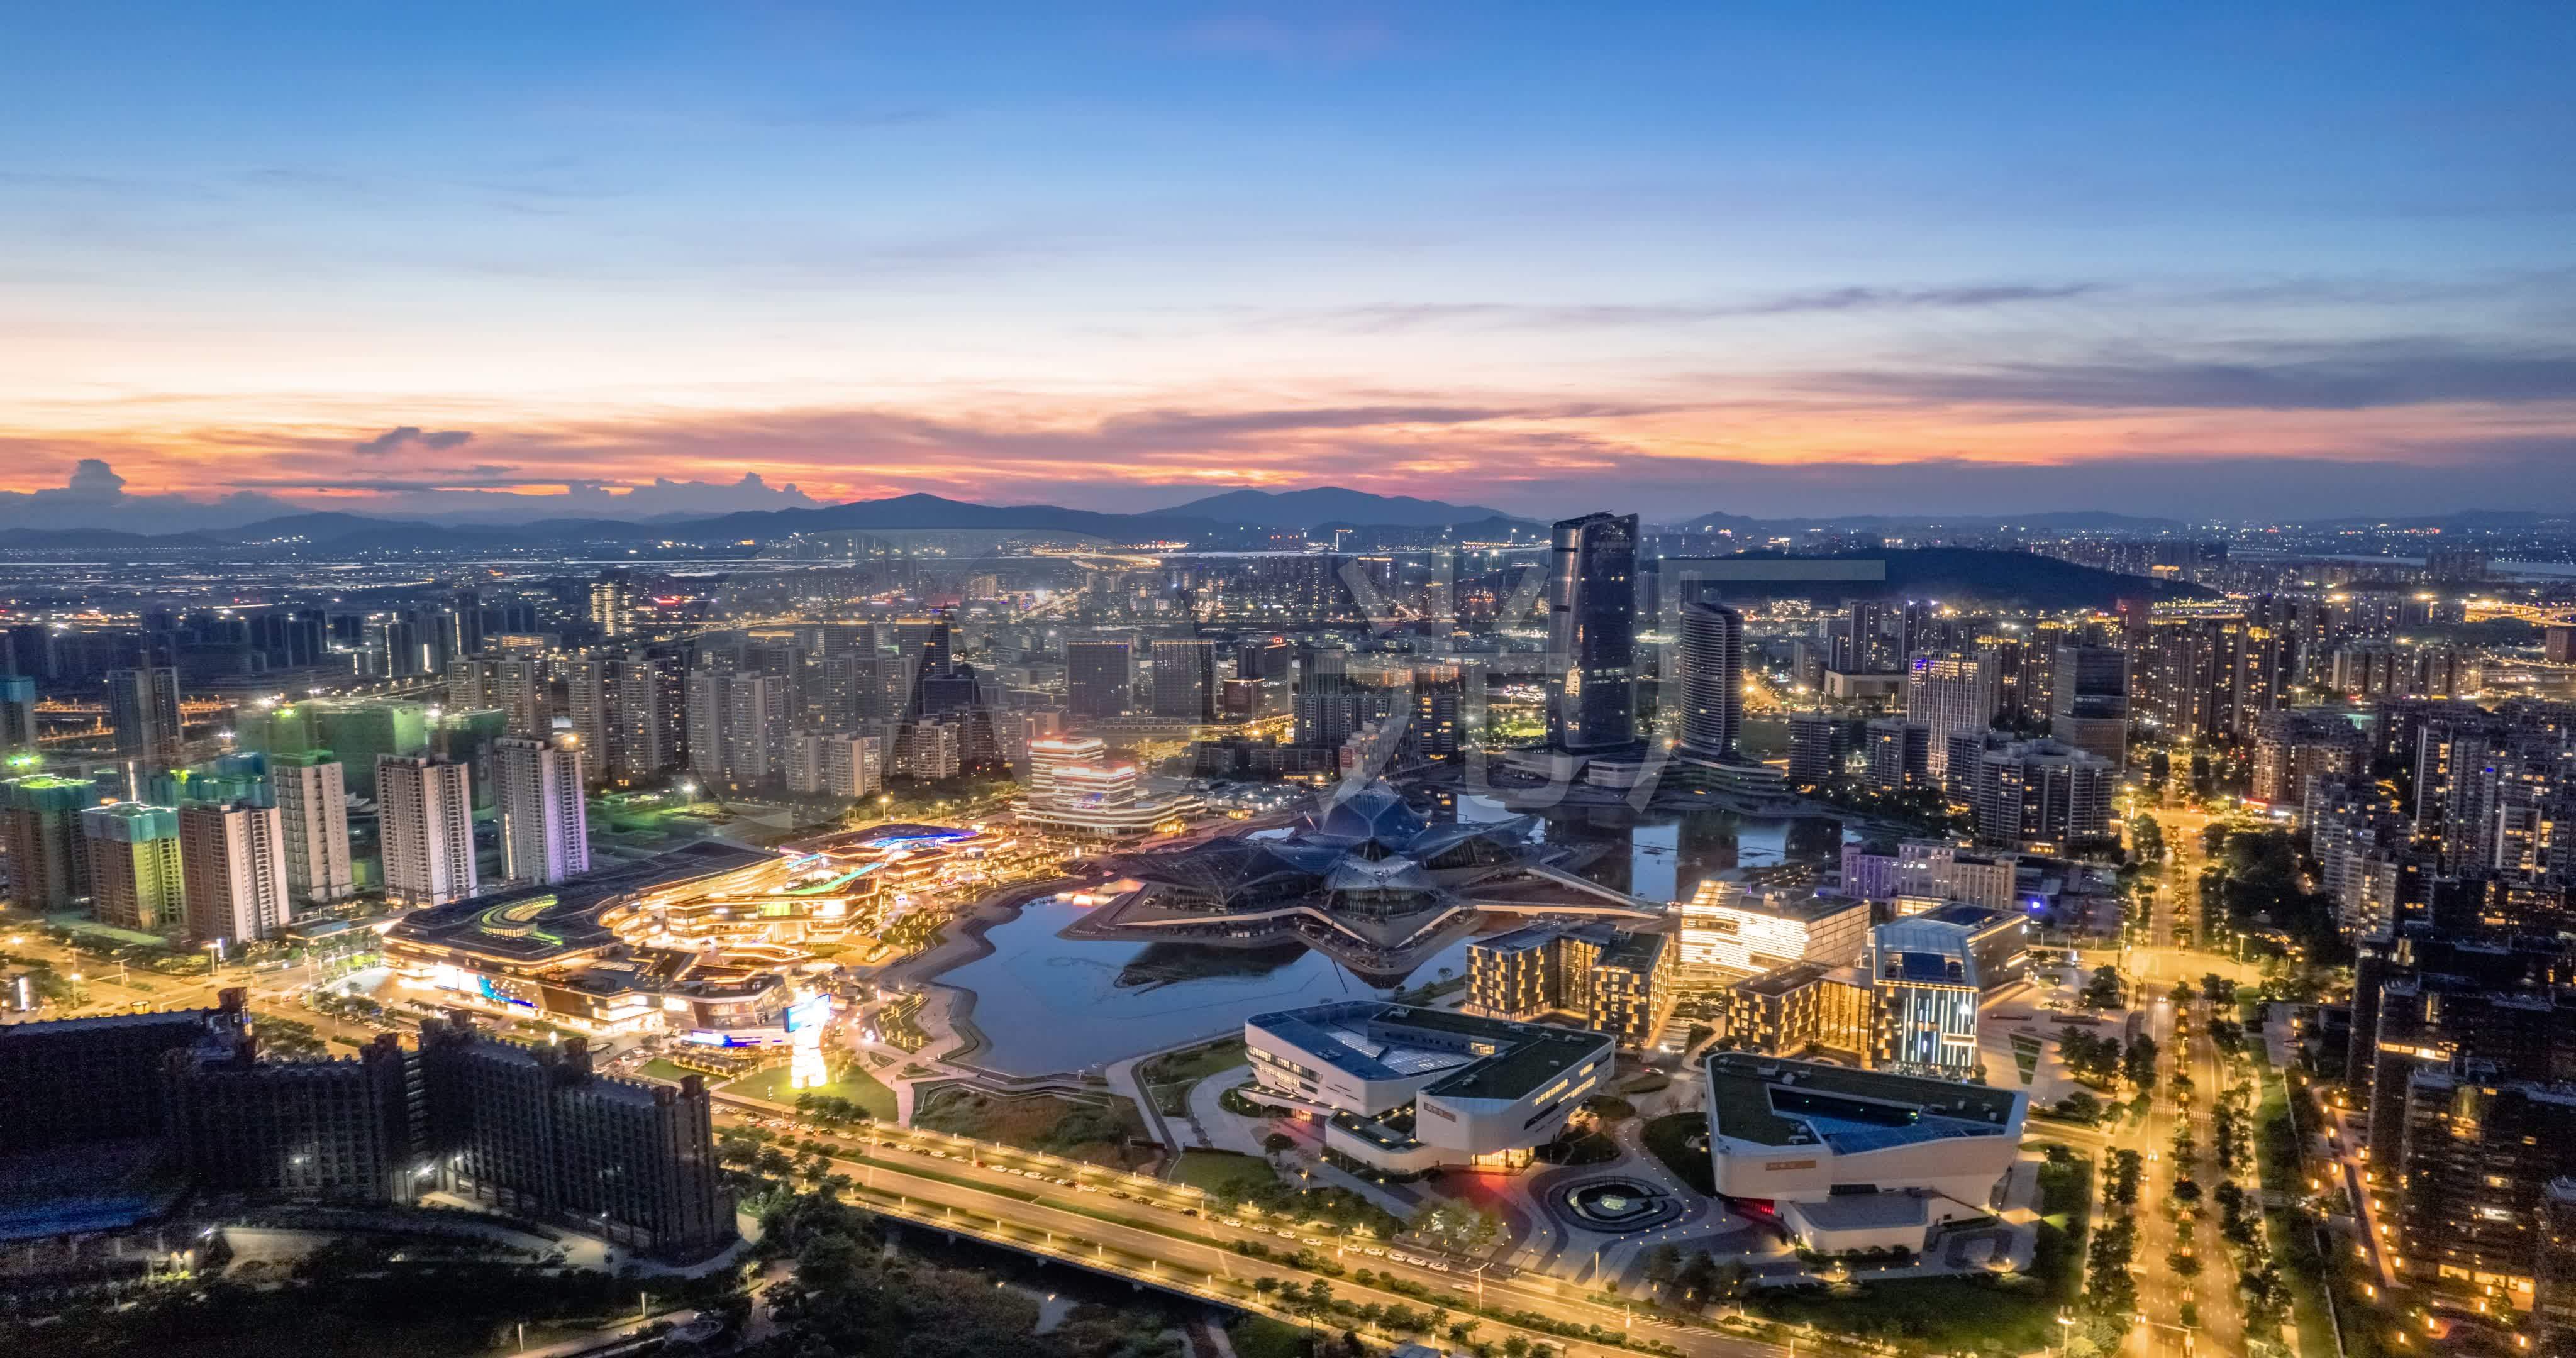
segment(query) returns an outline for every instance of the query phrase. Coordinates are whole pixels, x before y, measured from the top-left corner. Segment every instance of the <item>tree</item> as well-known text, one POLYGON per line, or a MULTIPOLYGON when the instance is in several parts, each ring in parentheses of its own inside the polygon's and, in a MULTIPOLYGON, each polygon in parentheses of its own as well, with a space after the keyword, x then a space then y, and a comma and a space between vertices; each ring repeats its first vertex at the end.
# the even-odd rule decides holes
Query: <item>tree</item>
POLYGON ((1528 1358, 1530 1351, 1530 1341, 1523 1336, 1516 1334, 1505 1337, 1502 1346, 1502 1351, 1507 1358, 1528 1358))
POLYGON ((1671 1243, 1661 1243, 1649 1250, 1645 1260, 1645 1277, 1650 1285, 1661 1287, 1673 1283, 1681 1271, 1681 1258, 1679 1250, 1671 1243))
POLYGON ((2113 965, 2106 963, 2096 968, 2080 996, 2080 1002, 2089 1009, 2097 1010, 2119 1007, 2122 1001, 2123 989, 2117 970, 2113 965))
POLYGON ((2178 1006, 2187 1006, 2199 998, 2187 980, 2176 984, 2170 993, 2172 1001, 2178 1006))
POLYGON ((2102 1107, 2100 1100, 2091 1093, 2079 1090, 2058 1101, 2052 1111, 2059 1117, 2089 1124, 2098 1120, 2101 1115, 2102 1107))
POLYGON ((2124 1072, 2130 1080, 2143 1088, 2154 1084, 2158 1047, 2152 1038, 2141 1035, 2130 1043, 2122 1062, 2124 1072))

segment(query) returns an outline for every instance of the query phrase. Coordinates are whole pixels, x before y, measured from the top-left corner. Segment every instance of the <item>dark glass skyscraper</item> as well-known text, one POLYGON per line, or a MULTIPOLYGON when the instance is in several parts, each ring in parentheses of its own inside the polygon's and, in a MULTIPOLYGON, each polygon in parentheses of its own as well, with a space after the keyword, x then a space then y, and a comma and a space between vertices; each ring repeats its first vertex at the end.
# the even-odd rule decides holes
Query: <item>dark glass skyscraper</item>
POLYGON ((1681 610, 1679 663, 1682 706, 1675 732, 1687 752, 1715 759, 1732 759, 1743 721, 1743 619, 1736 611, 1715 603, 1691 602, 1681 610))
POLYGON ((1569 752, 1608 752, 1634 743, 1636 670, 1634 630, 1634 574, 1639 518, 1598 513, 1554 524, 1548 599, 1550 633, 1549 650, 1548 736, 1551 747, 1569 752))

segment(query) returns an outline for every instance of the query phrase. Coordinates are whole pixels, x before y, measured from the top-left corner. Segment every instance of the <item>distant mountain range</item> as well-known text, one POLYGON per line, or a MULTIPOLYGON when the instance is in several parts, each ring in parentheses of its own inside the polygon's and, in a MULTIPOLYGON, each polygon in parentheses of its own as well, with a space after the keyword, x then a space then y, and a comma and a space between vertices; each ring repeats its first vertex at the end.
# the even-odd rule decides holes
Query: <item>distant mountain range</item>
MULTIPOLYGON (((1239 488, 1146 513, 1112 513, 1042 505, 988 505, 920 494, 828 505, 637 521, 595 517, 560 517, 520 523, 433 521, 323 511, 265 515, 230 527, 212 527, 178 518, 183 531, 157 535, 81 524, 72 514, 70 527, 0 529, 0 546, 15 550, 80 549, 190 550, 293 541, 323 552, 481 547, 509 549, 585 544, 636 546, 664 541, 713 546, 744 542, 771 543, 791 535, 859 531, 977 530, 1080 534, 1113 541, 1180 540, 1251 546, 1265 530, 1346 531, 1341 539, 1354 550, 1417 542, 1419 530, 1438 529, 1458 541, 1526 540, 1545 531, 1545 523, 1486 507, 1332 487, 1280 492, 1239 488)), ((1917 518, 1883 515, 1774 519, 1715 513, 1649 526, 1668 533, 1708 533, 1713 554, 1787 535, 1835 527, 1898 536, 1980 529, 2163 533, 2191 532, 2183 522, 2098 511, 2065 511, 2039 514, 1917 518)), ((2510 511, 2472 511, 2390 524, 2458 529, 2516 529, 2566 521, 2566 516, 2510 511)), ((241 508, 280 504, 262 497, 238 496, 223 503, 241 508)), ((119 522, 171 522, 163 515, 136 513, 119 522)))
POLYGON ((1324 487, 1277 492, 1248 488, 1225 492, 1152 513, 1148 517, 1192 518, 1227 524, 1275 528, 1308 528, 1327 525, 1370 527, 1375 526, 1434 527, 1496 519, 1522 521, 1499 510, 1406 496, 1388 496, 1337 487, 1324 487))

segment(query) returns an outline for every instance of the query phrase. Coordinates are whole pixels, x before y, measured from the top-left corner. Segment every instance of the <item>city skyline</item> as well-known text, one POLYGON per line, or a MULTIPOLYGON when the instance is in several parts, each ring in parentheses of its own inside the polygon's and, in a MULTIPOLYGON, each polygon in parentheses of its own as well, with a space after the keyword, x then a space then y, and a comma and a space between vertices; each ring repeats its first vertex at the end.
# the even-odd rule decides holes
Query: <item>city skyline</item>
POLYGON ((1798 514, 2109 509, 2190 518, 2576 508, 2576 272, 2567 267, 2570 18, 2549 8, 2375 6, 2110 17, 2013 6, 1842 19, 1648 8, 1570 22, 1543 9, 1016 12, 984 31, 814 6, 700 17, 557 6, 539 20, 460 7, 380 23, 285 6, 208 17, 152 6, 30 16, 0 66, 34 113, 0 129, 0 246, 8 250, 0 527, 240 494, 367 513, 649 517, 928 493, 984 503, 1155 510, 1231 487, 1349 486, 1551 517, 1570 494, 1614 512, 1798 514))

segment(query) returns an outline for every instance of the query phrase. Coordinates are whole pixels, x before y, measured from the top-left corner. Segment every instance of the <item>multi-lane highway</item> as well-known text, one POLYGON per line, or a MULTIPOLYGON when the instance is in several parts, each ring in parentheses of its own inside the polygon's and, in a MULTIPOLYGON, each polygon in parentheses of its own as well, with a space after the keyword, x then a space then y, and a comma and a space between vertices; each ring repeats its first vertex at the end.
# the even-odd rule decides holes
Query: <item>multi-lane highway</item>
MULTIPOLYGON (((798 1137, 828 1142, 837 1171, 851 1176, 861 1201, 899 1206, 900 1214, 937 1225, 955 1213, 958 1228, 1040 1252, 1087 1259, 1157 1280, 1205 1285, 1188 1289, 1233 1303, 1254 1300, 1249 1280, 1267 1277, 1303 1285, 1322 1275, 1238 1253, 1237 1243, 1259 1244, 1282 1256, 1304 1249, 1332 1258, 1350 1273, 1331 1281, 1335 1295, 1362 1302, 1529 1312, 1577 1327, 1594 1325, 1667 1343, 1684 1353, 1719 1358, 1771 1358, 1785 1352, 1777 1346, 1637 1314, 1632 1307, 1599 1303, 1581 1289, 1532 1275, 1494 1276, 1468 1264, 1280 1219, 1213 1218, 1200 1214, 1196 1190, 927 1132, 883 1126, 848 1134, 797 1128, 798 1137), (1353 1280, 1361 1268, 1419 1286, 1425 1295, 1412 1296, 1353 1280)), ((1577 1338, 1513 1327, 1487 1317, 1479 1338, 1520 1333, 1574 1355, 1613 1352, 1577 1338)), ((733 1129, 780 1118, 776 1111, 728 1099, 719 1129, 733 1129)))

